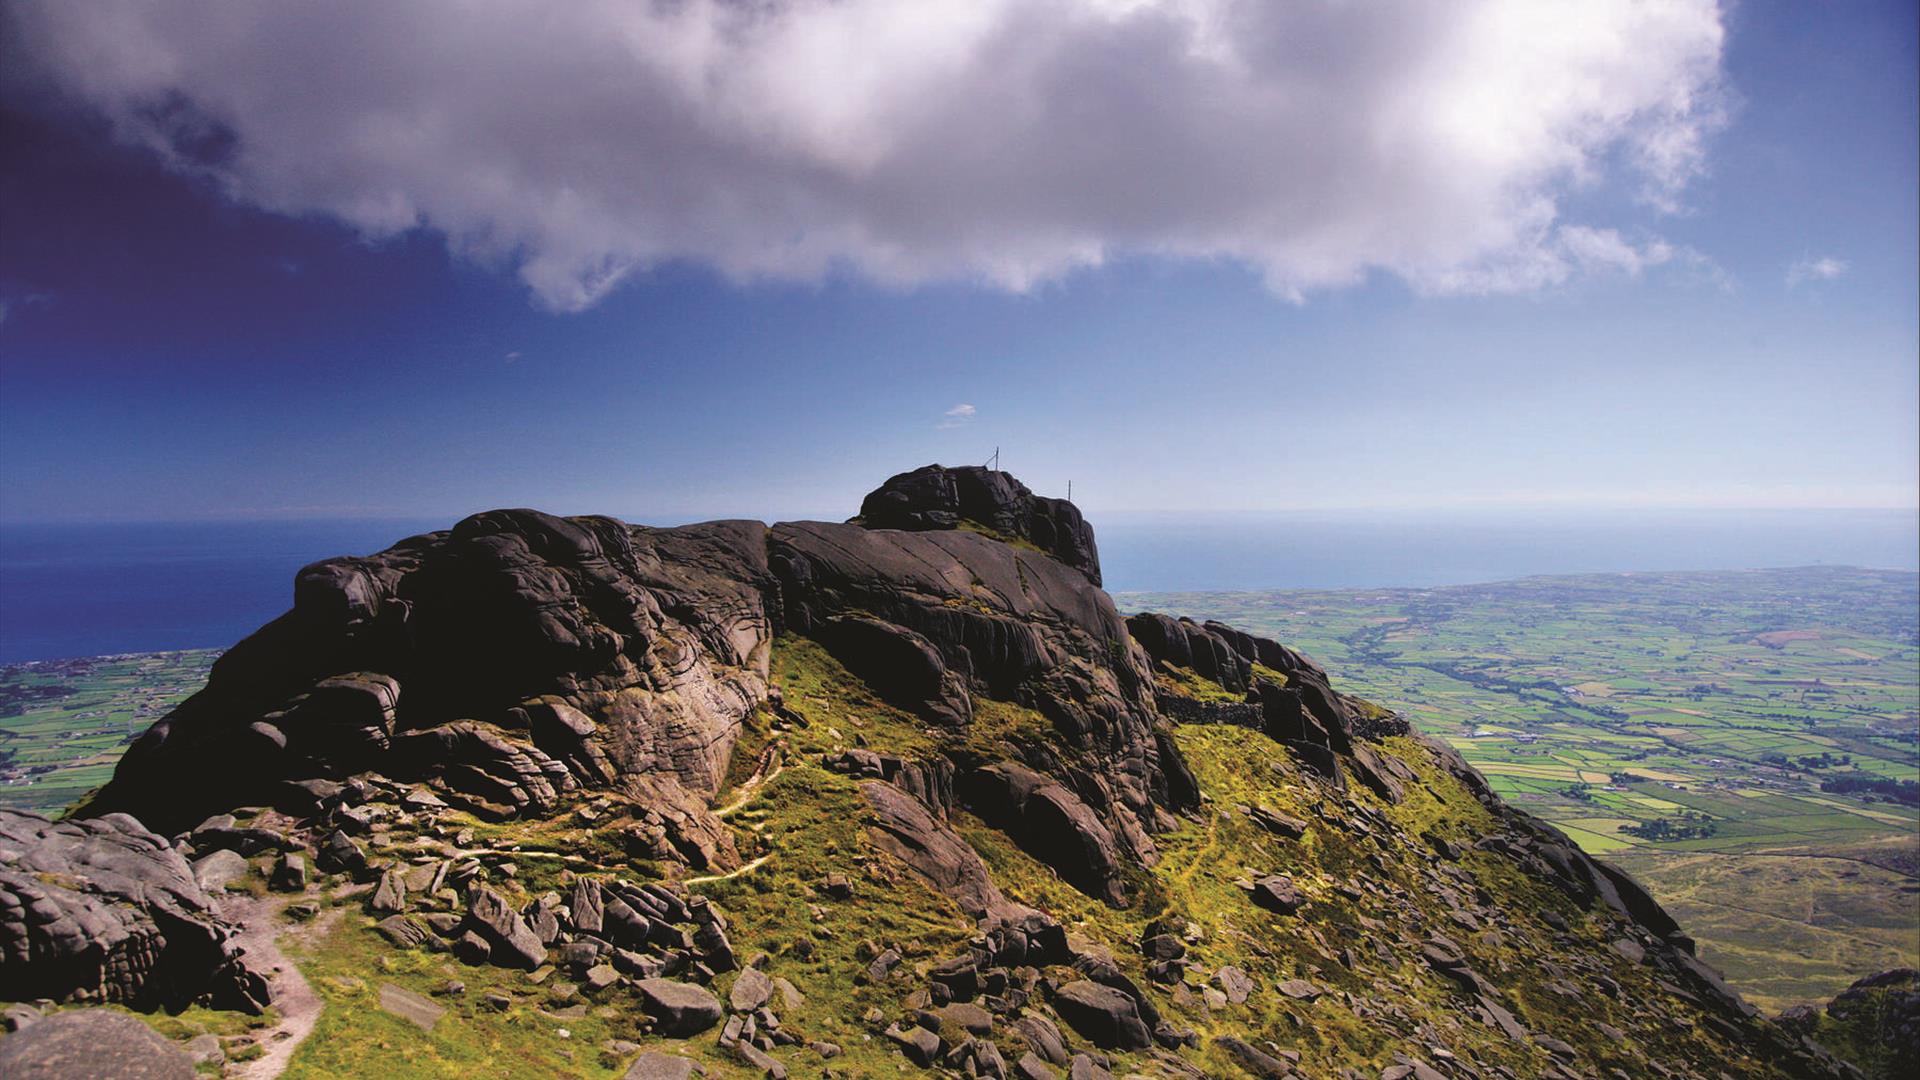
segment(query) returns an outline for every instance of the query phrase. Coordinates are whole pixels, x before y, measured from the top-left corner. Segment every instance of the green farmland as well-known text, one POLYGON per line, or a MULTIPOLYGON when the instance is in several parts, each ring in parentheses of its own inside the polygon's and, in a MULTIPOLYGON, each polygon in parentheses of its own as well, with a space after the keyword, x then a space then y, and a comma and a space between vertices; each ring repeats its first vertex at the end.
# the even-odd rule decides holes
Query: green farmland
POLYGON ((1896 785, 1920 778, 1920 574, 1817 567, 1768 571, 1591 575, 1428 589, 1119 595, 1121 607, 1215 618, 1299 646, 1325 663, 1342 687, 1397 709, 1458 748, 1505 797, 1562 828, 1582 846, 1627 868, 1669 905, 1746 994, 1767 1009, 1829 995, 1868 971, 1920 964, 1920 809, 1896 785))
POLYGON ((0 805, 55 814, 104 782, 129 743, 181 700, 203 686, 217 651, 138 654, 0 666, 0 805))

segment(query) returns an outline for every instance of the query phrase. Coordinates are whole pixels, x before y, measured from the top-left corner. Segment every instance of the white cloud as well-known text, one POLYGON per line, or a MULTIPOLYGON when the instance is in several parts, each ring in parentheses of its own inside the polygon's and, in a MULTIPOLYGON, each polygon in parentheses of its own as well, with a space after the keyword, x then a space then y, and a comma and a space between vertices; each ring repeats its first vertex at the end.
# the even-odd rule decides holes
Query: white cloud
POLYGON ((1233 260, 1256 269, 1277 294, 1296 298, 1386 272, 1430 293, 1527 290, 1596 269, 1631 272, 1658 254, 1645 244, 1614 247, 1607 229, 1560 222, 1559 203, 1570 190, 1620 183, 1657 210, 1672 210, 1704 165, 1704 142, 1721 119, 1719 75, 1725 28, 1718 0, 1488 0, 1303 3, 1233 0, 625 0, 286 4, 28 0, 11 6, 6 62, 105 113, 121 136, 213 178, 235 199, 281 213, 331 215, 376 238, 421 227, 441 232, 457 254, 514 268, 543 305, 564 311, 588 307, 635 269, 684 258, 740 279, 813 280, 841 270, 900 287, 942 278, 1020 289, 1126 254, 1233 260))
POLYGON ((1544 230, 1516 251, 1490 261, 1435 272, 1421 283, 1432 293, 1514 293, 1556 287, 1580 278, 1613 276, 1635 278, 1659 267, 1669 271, 1673 279, 1688 284, 1705 284, 1730 292, 1734 281, 1713 259, 1690 247, 1676 245, 1651 234, 1635 242, 1616 229, 1567 224, 1544 230))
POLYGON ((1785 278, 1787 286, 1791 288, 1807 281, 1818 280, 1833 280, 1845 274, 1849 268, 1849 264, 1845 261, 1829 256, 1817 258, 1803 258, 1795 261, 1788 267, 1785 278))
POLYGON ((10 317, 19 313, 30 306, 51 303, 53 299, 52 294, 48 293, 27 291, 15 293, 0 293, 0 325, 4 325, 10 317))
POLYGON ((966 403, 959 403, 946 410, 943 415, 944 419, 936 426, 941 429, 950 429, 964 426, 972 422, 978 413, 974 405, 966 403))

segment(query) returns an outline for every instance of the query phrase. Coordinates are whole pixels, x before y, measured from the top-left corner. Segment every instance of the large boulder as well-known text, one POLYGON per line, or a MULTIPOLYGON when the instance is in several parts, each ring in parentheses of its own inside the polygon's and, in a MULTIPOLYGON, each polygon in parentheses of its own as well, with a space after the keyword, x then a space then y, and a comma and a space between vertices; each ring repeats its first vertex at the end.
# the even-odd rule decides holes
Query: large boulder
POLYGON ((622 1080, 691 1080, 696 1075, 694 1062, 690 1059, 649 1049, 639 1056, 622 1076, 622 1080))
POLYGON ((486 885, 474 884, 468 894, 468 924, 490 944, 490 958, 498 964, 534 969, 546 961, 548 951, 520 913, 516 912, 503 896, 486 885))
POLYGON ((891 477, 863 500, 858 522, 870 528, 911 530, 984 529, 1002 538, 1024 541, 1081 572, 1095 585, 1101 584, 1100 562, 1092 528, 1071 501, 1038 496, 1009 473, 973 466, 948 468, 936 464, 891 477))
POLYGON ((1060 987, 1053 999, 1054 1007, 1064 1021, 1084 1038, 1103 1049, 1137 1050, 1152 1046, 1151 1033, 1139 1015, 1136 1000, 1118 989, 1088 980, 1077 980, 1060 987))
POLYGON ((659 978, 641 979, 636 985, 644 1011, 654 1020, 656 1031, 663 1035, 685 1037, 705 1031, 718 1023, 723 1013, 720 1001, 710 992, 694 984, 659 978))
POLYGON ((1292 1075, 1290 1064, 1233 1035, 1221 1035, 1214 1038, 1214 1043, 1240 1064, 1246 1071, 1259 1080, 1283 1080, 1292 1075))
POLYGON ((13 1080, 79 1080, 83 1078, 113 1078, 117 1080, 194 1080, 197 1074, 191 1057, 132 1015, 108 1009, 85 1009, 61 1012, 39 1020, 0 1041, 0 1075, 13 1080))
POLYGON ((137 1009, 180 1008, 197 1002, 258 1013, 269 1000, 265 980, 244 966, 229 927, 221 921, 183 854, 124 814, 57 823, 31 813, 0 809, 0 1000, 50 1000, 124 1004, 137 1009))

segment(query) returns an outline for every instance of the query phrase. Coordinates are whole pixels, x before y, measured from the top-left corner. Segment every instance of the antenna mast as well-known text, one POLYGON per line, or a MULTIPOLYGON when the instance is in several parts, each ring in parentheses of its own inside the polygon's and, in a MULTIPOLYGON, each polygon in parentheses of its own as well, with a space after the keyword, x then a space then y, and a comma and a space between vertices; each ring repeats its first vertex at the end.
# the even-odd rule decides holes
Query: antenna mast
POLYGON ((987 464, 987 468, 992 471, 998 471, 1000 456, 1000 449, 997 445, 994 452, 987 464))

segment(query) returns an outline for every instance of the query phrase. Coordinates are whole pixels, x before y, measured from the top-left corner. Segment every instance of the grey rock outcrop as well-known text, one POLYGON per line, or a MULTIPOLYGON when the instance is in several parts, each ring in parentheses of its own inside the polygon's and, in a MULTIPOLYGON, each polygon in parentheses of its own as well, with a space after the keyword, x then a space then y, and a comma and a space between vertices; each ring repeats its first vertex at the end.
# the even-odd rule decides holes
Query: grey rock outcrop
POLYGON ((917 531, 983 527, 1002 537, 1024 541, 1082 572, 1095 586, 1102 583, 1097 547, 1092 528, 1071 501, 1037 496, 1011 474, 976 466, 950 467, 931 465, 893 476, 864 499, 858 521, 869 528, 917 531))
POLYGON ((266 981, 246 967, 184 856, 126 814, 57 823, 30 813, 0 809, 0 1000, 51 1000, 124 1004, 137 1009, 178 1008, 197 1002, 258 1013, 268 1001, 266 981))
POLYGON ((1115 903, 1125 903, 1126 897, 1120 878, 1123 857, 1112 831, 1075 793, 1062 784, 1021 765, 1008 762, 984 767, 970 777, 970 802, 988 822, 1003 829, 1026 849, 1083 891, 1115 903))
MULTIPOLYGON (((1156 709, 1147 655, 1134 645, 1110 599, 1076 571, 1054 560, 966 531, 901 532, 811 522, 777 524, 769 533, 770 567, 779 584, 782 625, 835 646, 835 629, 850 614, 909 632, 936 652, 942 678, 933 679, 931 661, 917 682, 934 698, 923 712, 936 715, 960 699, 944 690, 949 675, 972 696, 986 696, 1030 707, 1053 727, 1046 742, 1007 748, 1023 757, 1007 764, 1045 778, 1046 796, 1033 805, 1045 816, 1060 808, 1092 845, 1070 879, 1094 895, 1118 901, 1123 895, 1112 869, 1120 863, 1151 864, 1158 855, 1151 835, 1170 826, 1176 813, 1197 806, 1198 792, 1156 709)), ((965 774, 957 779, 963 802, 991 789, 965 774)), ((1044 834, 1014 821, 1009 831, 1023 846, 1044 834)))
POLYGON ((978 854, 919 799, 883 781, 863 781, 860 790, 875 814, 874 836, 879 846, 922 875, 937 891, 953 899, 966 912, 978 916, 1007 908, 1007 903, 978 854))
MULTIPOLYGON (((224 654, 207 685, 139 738, 83 815, 125 811, 168 833, 238 806, 276 805, 305 818, 351 796, 342 782, 371 771, 459 809, 494 819, 545 814, 583 791, 611 789, 626 797, 636 820, 623 841, 634 856, 723 870, 740 864, 730 832, 708 810, 746 716, 769 703, 768 665, 773 635, 782 630, 814 637, 881 693, 940 727, 963 733, 980 694, 1031 708, 1053 731, 1006 748, 1009 766, 1043 778, 1008 830, 1038 851, 1056 820, 1072 825, 1072 881, 1094 894, 1121 903, 1117 866, 1155 861, 1154 835, 1198 803, 1198 791, 1157 711, 1149 662, 1097 581, 1092 534, 1071 504, 1036 497, 1006 474, 934 469, 896 478, 871 496, 863 524, 721 522, 670 529, 637 528, 604 517, 559 518, 529 510, 489 511, 366 557, 317 562, 297 575, 294 608, 224 654), (955 527, 965 519, 1015 542, 955 527)), ((922 774, 892 776, 943 819, 977 761, 932 762, 922 774)), ((335 873, 323 844, 315 866, 335 873)))
POLYGON ((0 1041, 0 1075, 13 1080, 69 1080, 112 1077, 116 1080, 192 1080, 197 1074, 191 1057, 132 1015, 107 1009, 81 1009, 51 1015, 0 1041))
POLYGON ((1326 683, 1326 671, 1305 655, 1277 642, 1256 636, 1215 621, 1197 623, 1192 619, 1155 613, 1141 613, 1127 618, 1129 629, 1152 658, 1194 671, 1239 694, 1252 689, 1255 662, 1287 677, 1289 683, 1303 680, 1326 683))
POLYGON ((475 514, 446 531, 409 538, 372 557, 327 560, 302 569, 295 582, 294 608, 221 656, 207 687, 151 727, 130 749, 86 812, 127 811, 166 833, 180 830, 217 811, 286 800, 291 782, 373 770, 405 780, 428 780, 454 805, 494 818, 545 811, 566 793, 584 787, 618 787, 626 777, 648 776, 657 790, 679 787, 701 799, 717 789, 743 719, 764 701, 772 620, 766 606, 765 526, 754 522, 718 522, 675 529, 648 529, 597 517, 563 519, 527 509, 475 514))
POLYGON ((1281 644, 1211 620, 1205 623, 1154 613, 1139 613, 1127 619, 1129 630, 1155 664, 1185 669, 1215 682, 1228 691, 1245 694, 1245 702, 1203 702, 1161 690, 1156 700, 1165 715, 1187 722, 1226 723, 1256 728, 1289 748, 1305 764, 1340 784, 1350 775, 1391 803, 1403 797, 1394 762, 1363 745, 1363 740, 1409 733, 1405 720, 1334 691, 1324 669, 1304 655, 1281 644))

